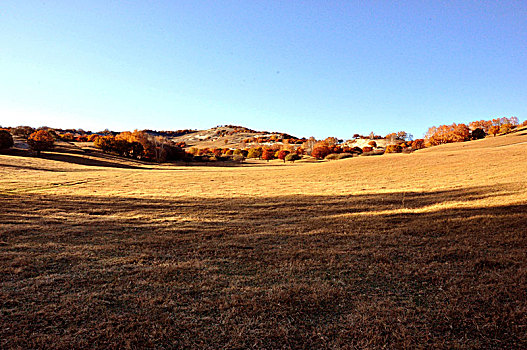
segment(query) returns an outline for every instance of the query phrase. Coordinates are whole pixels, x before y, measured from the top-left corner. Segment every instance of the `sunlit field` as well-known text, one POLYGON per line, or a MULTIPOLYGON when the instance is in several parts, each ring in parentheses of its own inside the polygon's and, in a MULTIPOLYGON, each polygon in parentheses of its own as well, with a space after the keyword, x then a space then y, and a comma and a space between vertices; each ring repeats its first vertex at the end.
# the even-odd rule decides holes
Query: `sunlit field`
POLYGON ((398 154, 313 163, 304 162, 252 161, 240 166, 155 165, 124 160, 109 155, 53 152, 38 158, 0 154, 0 348, 124 348, 527 348, 527 132, 498 137, 434 147, 409 154, 398 154))

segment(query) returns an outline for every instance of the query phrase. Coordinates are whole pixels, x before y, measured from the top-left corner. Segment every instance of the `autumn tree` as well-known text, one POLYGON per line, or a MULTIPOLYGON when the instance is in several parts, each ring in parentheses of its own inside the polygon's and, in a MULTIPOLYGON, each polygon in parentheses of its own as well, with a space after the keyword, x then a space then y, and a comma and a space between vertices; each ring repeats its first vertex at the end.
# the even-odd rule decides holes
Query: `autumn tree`
POLYGON ((329 137, 325 139, 324 142, 327 146, 333 146, 337 144, 338 143, 338 139, 334 137, 329 137))
POLYGON ((408 137, 408 133, 404 131, 400 131, 396 133, 396 136, 398 140, 405 141, 408 137))
POLYGON ((262 154, 262 149, 260 148, 251 148, 248 153, 247 158, 261 158, 262 154))
POLYGON ((113 135, 104 135, 106 136, 101 136, 95 139, 94 142, 94 146, 100 149, 105 153, 110 152, 114 150, 115 138, 113 135))
POLYGON ((455 123, 451 125, 441 125, 438 127, 431 127, 425 135, 425 139, 428 144, 432 146, 437 145, 448 143, 466 141, 470 139, 470 130, 467 125, 463 124, 457 124, 455 123))
POLYGON ((278 154, 277 158, 283 160, 284 164, 285 163, 285 159, 286 157, 290 152, 286 150, 282 150, 278 152, 278 154))
POLYGON ((50 132, 46 130, 40 130, 31 134, 28 138, 28 144, 31 148, 37 152, 37 156, 40 156, 40 152, 43 151, 52 149, 54 145, 54 139, 50 132))
POLYGON ((331 153, 331 151, 328 146, 322 145, 317 145, 313 150, 311 153, 311 155, 317 159, 324 159, 327 155, 331 153))
POLYGON ((489 134, 489 130, 492 125, 492 121, 490 120, 480 120, 478 121, 474 121, 469 123, 469 128, 474 131, 474 130, 479 129, 483 130, 485 134, 489 134))
POLYGON ((500 126, 499 132, 503 134, 509 133, 514 127, 513 125, 509 123, 505 123, 500 126))
POLYGON ((0 130, 0 149, 6 149, 12 147, 14 144, 13 138, 10 132, 6 130, 0 130))
POLYGON ((501 126, 496 125, 492 125, 489 129, 489 134, 493 134, 491 135, 495 136, 499 133, 500 127, 501 126))
POLYGON ((423 139, 415 139, 417 140, 412 141, 411 147, 415 150, 425 148, 425 140, 423 139))
POLYGON ((89 142, 93 142, 98 138, 101 136, 97 134, 91 134, 87 137, 87 141, 89 142))
POLYGON ((271 149, 267 149, 267 148, 263 150, 262 155, 262 159, 269 161, 270 160, 274 159, 274 157, 275 151, 271 149))

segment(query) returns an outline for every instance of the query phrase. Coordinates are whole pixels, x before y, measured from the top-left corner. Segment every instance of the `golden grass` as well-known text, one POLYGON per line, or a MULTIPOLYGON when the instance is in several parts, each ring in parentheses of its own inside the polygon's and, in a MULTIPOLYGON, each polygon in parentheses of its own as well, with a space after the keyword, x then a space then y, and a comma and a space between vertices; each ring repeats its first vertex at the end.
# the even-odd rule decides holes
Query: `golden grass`
POLYGON ((0 348, 88 348, 99 347, 216 348, 525 348, 527 344, 527 136, 520 133, 466 143, 445 145, 407 155, 397 154, 309 164, 254 161, 242 167, 152 165, 127 161, 101 154, 53 153, 40 158, 0 155, 0 348))

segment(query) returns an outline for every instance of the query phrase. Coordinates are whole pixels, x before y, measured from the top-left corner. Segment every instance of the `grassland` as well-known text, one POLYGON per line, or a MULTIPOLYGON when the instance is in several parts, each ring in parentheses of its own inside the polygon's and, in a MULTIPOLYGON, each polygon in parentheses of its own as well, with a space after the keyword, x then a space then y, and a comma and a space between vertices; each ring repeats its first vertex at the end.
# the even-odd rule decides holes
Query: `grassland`
POLYGON ((312 164, 254 163, 235 167, 154 165, 125 161, 99 154, 55 153, 38 158, 0 154, 0 348, 15 348, 345 348, 527 348, 527 137, 526 132, 471 142, 445 145, 413 153, 358 158, 312 164))

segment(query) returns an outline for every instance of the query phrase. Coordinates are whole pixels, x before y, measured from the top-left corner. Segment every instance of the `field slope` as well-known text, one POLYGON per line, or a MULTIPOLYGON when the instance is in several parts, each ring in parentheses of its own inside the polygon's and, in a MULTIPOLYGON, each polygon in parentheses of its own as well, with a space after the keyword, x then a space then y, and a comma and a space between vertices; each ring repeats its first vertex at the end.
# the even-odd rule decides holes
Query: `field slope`
POLYGON ((41 159, 0 154, 0 348, 244 348, 527 348, 527 136, 527 132, 464 143, 446 145, 409 153, 308 164, 256 163, 235 167, 191 166, 158 166, 79 154, 45 154, 41 159))

